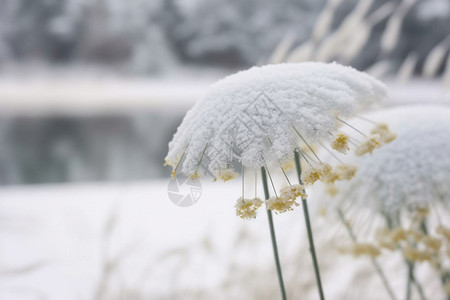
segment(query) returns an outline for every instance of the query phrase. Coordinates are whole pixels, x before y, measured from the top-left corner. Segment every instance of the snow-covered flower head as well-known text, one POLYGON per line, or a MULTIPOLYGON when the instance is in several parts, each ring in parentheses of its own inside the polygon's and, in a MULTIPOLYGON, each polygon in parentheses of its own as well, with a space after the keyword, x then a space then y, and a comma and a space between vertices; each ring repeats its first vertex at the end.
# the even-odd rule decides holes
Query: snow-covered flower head
POLYGON ((166 159, 167 164, 175 167, 183 155, 185 159, 180 170, 188 175, 207 169, 214 174, 218 174, 220 170, 228 168, 232 160, 236 159, 248 168, 255 169, 273 162, 282 163, 291 158, 301 136, 307 140, 314 142, 320 139, 330 139, 330 132, 334 132, 342 123, 336 118, 346 118, 379 100, 386 94, 384 85, 370 76, 351 68, 334 63, 329 64, 308 62, 304 63, 270 65, 252 68, 227 77, 212 85, 205 97, 188 112, 169 145, 169 152, 166 159), (198 168, 200 159, 203 164, 198 168))
MULTIPOLYGON (((347 134, 340 134, 336 131, 343 125, 347 124, 344 120, 379 101, 385 96, 386 90, 382 83, 366 74, 352 68, 333 63, 329 64, 308 62, 304 63, 270 65, 252 68, 227 77, 212 85, 206 95, 188 112, 169 145, 169 152, 166 158, 166 163, 174 168, 173 176, 178 170, 194 179, 208 173, 225 181, 235 178, 238 174, 231 168, 236 161, 245 169, 256 171, 262 167, 267 169, 275 166, 281 168, 290 164, 297 150, 308 163, 311 169, 306 170, 304 178, 305 184, 311 184, 318 180, 331 181, 350 179, 356 169, 348 165, 333 170, 332 166, 322 164, 313 149, 313 145, 324 141, 331 142, 330 148, 343 155, 350 149, 349 142, 353 143, 360 155, 370 153, 385 143, 379 132, 375 133, 376 143, 371 140, 372 136, 364 136, 365 141, 357 143, 347 134)), ((286 175, 289 187, 266 203, 266 208, 280 212, 288 211, 298 204, 295 199, 300 196, 304 197, 303 185, 293 188, 286 175)), ((254 208, 243 194, 236 207, 240 210, 249 207, 254 208)), ((362 133, 357 129, 352 127, 355 133, 362 133)), ((255 214, 244 213, 247 218, 255 214)))
MULTIPOLYGON (((449 203, 450 199, 450 108, 435 106, 425 106, 399 107, 373 113, 367 116, 368 119, 385 123, 396 132, 397 138, 381 149, 377 150, 376 156, 353 157, 352 162, 358 165, 358 170, 351 182, 343 182, 336 185, 338 191, 333 202, 341 205, 350 204, 357 204, 384 213, 395 213, 401 209, 406 208, 424 207, 434 201, 443 201, 449 203)), ((383 133, 379 136, 390 139, 390 134, 383 134, 384 125, 378 125, 375 130, 383 133)), ((364 120, 350 122, 360 128, 364 128, 364 120)))

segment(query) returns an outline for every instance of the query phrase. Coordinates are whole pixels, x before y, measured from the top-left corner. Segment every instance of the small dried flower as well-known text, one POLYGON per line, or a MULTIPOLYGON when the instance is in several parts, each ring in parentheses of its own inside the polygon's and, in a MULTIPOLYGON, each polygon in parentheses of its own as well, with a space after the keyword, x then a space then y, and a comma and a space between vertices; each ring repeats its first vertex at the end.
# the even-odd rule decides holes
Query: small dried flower
POLYGON ((356 257, 360 256, 365 255, 372 257, 376 257, 380 255, 382 253, 381 252, 378 247, 370 243, 354 243, 351 247, 341 250, 345 253, 349 253, 356 257))
MULTIPOLYGON (((189 177, 191 180, 195 180, 201 178, 201 175, 197 172, 194 173, 189 176, 189 177)), ((175 174, 176 176, 176 173, 175 174)))
POLYGON ((236 202, 235 206, 236 210, 236 215, 243 219, 252 219, 256 218, 256 212, 259 207, 263 204, 263 202, 260 198, 246 199, 240 197, 236 202))
POLYGON ((357 156, 361 156, 368 153, 372 154, 374 150, 374 149, 379 148, 382 144, 380 136, 377 134, 378 135, 373 135, 366 139, 366 141, 359 145, 355 150, 355 155, 357 156))
POLYGON ((333 184, 327 184, 325 190, 325 192, 331 196, 332 197, 334 197, 339 191, 339 189, 333 184))
POLYGON ((396 139, 397 135, 397 134, 391 132, 389 129, 388 125, 385 123, 380 123, 375 126, 375 128, 370 132, 373 134, 378 134, 380 137, 381 142, 384 144, 389 143, 396 139))
POLYGON ((416 222, 420 222, 424 220, 429 214, 429 209, 426 207, 417 207, 416 209, 415 207, 413 218, 416 222))
POLYGON ((340 180, 349 180, 353 178, 356 173, 357 169, 357 167, 353 165, 349 164, 341 164, 336 167, 336 172, 339 176, 340 180))
POLYGON ((381 248, 385 248, 390 250, 394 250, 397 248, 397 244, 396 243, 392 241, 391 235, 391 231, 385 227, 377 232, 376 236, 378 243, 381 248))
POLYGON ((332 168, 329 164, 325 163, 323 163, 317 168, 311 167, 306 170, 302 173, 302 181, 306 184, 312 184, 315 182, 319 180, 323 180, 327 175, 329 175, 332 170, 332 168))
POLYGON ((398 243, 402 241, 406 241, 408 238, 408 234, 409 234, 408 230, 398 227, 400 228, 396 228, 391 231, 391 240, 396 243, 398 243))
POLYGON ((424 261, 432 261, 433 255, 433 253, 427 250, 419 250, 410 245, 406 245, 402 250, 403 254, 408 260, 413 261, 423 262, 424 261))
POLYGON ((348 143, 349 137, 347 134, 343 133, 338 133, 336 136, 335 140, 331 143, 331 147, 335 150, 344 154, 346 154, 349 149, 350 149, 348 143))
POLYGON ((218 177, 224 181, 225 182, 236 178, 238 174, 238 173, 229 168, 225 168, 227 169, 221 169, 219 172, 218 177))
POLYGON ((332 170, 326 174, 323 179, 324 182, 328 184, 334 184, 334 182, 341 179, 340 175, 334 170, 332 170))
POLYGON ((280 192, 280 196, 285 198, 289 198, 294 200, 299 197, 303 198, 301 199, 305 199, 307 198, 307 194, 304 191, 304 186, 300 184, 295 184, 293 185, 287 186, 281 189, 280 192))
POLYGON ((294 199, 285 197, 271 197, 265 201, 267 209, 267 210, 271 210, 280 213, 293 210, 294 208, 300 204, 295 201, 295 197, 294 199))
POLYGON ((288 171, 292 170, 295 166, 295 162, 293 160, 289 160, 285 162, 282 166, 283 170, 287 172, 288 171))
POLYGON ((423 240, 424 244, 429 248, 430 248, 435 251, 439 251, 440 248, 442 244, 442 241, 437 238, 429 236, 425 236, 423 240))
POLYGON ((446 227, 442 225, 441 225, 436 228, 436 232, 441 235, 446 239, 448 240, 446 241, 450 241, 450 228, 446 227))

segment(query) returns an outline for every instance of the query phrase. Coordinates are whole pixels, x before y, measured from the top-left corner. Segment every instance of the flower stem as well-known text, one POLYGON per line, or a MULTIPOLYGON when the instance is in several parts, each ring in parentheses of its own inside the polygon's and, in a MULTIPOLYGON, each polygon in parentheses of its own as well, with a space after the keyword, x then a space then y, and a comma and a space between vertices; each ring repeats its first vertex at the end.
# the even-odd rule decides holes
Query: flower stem
MULTIPOLYGON (((412 285, 413 283, 416 287, 418 292, 421 300, 426 300, 425 293, 424 295, 423 289, 420 283, 416 278, 414 272, 414 262, 409 261, 405 256, 404 260, 407 266, 408 271, 407 274, 406 298, 406 300, 410 300, 411 296, 412 285)), ((387 214, 385 215, 386 219, 388 228, 391 230, 393 229, 394 225, 392 218, 388 215, 387 214)))
MULTIPOLYGON (((279 259, 278 250, 275 232, 274 227, 273 219, 271 210, 267 210, 267 212, 269 223, 270 232, 274 255, 279 284, 281 293, 282 300, 287 300, 283 279, 280 261, 279 259)), ((265 166, 261 168, 262 181, 266 200, 270 198, 267 179, 266 171, 265 166)))
MULTIPOLYGON (((382 269, 377 260, 373 257, 371 257, 371 261, 373 266, 377 272, 380 277, 385 288, 389 295, 392 300, 396 300, 396 297, 384 273, 382 269)), ((345 217, 343 211, 340 209, 337 210, 338 214, 341 221, 347 230, 347 231, 353 242, 357 243, 357 239, 356 236, 345 217)))
MULTIPOLYGON (((324 295, 320 276, 320 272, 317 259, 316 254, 314 243, 312 230, 309 215, 307 203, 307 198, 302 199, 302 203, 304 214, 305 221, 307 229, 308 238, 310 247, 310 251, 312 258, 315 274, 319 295, 321 300, 325 299, 324 295)), ((300 159, 299 155, 297 151, 294 152, 295 157, 295 161, 298 178, 300 184, 303 184, 301 178, 301 170, 300 159)))

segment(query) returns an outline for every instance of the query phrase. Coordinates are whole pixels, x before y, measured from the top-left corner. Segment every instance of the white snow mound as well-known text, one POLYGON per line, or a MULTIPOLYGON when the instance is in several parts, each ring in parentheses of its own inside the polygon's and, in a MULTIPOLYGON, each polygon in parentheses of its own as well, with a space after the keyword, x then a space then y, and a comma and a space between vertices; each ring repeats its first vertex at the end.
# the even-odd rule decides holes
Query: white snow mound
POLYGON ((188 112, 169 145, 169 152, 165 161, 174 167, 182 156, 183 160, 181 171, 187 175, 207 171, 215 172, 228 167, 233 160, 239 161, 247 168, 254 169, 273 163, 281 163, 292 157, 300 136, 311 142, 330 137, 329 132, 335 131, 339 124, 335 117, 346 118, 380 100, 386 95, 386 89, 382 83, 368 75, 352 68, 333 63, 304 62, 269 65, 257 67, 228 76, 212 85, 206 95, 188 112))

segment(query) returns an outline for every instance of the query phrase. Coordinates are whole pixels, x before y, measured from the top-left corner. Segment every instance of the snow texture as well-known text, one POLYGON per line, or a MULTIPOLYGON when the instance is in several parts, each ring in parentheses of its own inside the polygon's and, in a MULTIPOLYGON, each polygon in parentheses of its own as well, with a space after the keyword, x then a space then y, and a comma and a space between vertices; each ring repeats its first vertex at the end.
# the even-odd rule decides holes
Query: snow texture
MULTIPOLYGON (((431 202, 443 201, 448 204, 450 200, 450 111, 449 107, 415 105, 413 106, 404 106, 370 114, 368 118, 375 121, 386 122, 393 132, 397 133, 397 139, 379 149, 371 156, 355 157, 353 163, 359 167, 354 178, 349 182, 341 182, 336 185, 340 191, 336 197, 338 201, 331 201, 332 203, 349 204, 356 204, 385 213, 393 213, 406 208, 426 205, 431 202)), ((362 122, 351 122, 360 128, 363 126, 362 122)))
POLYGON ((169 152, 166 160, 169 165, 176 166, 180 158, 184 157, 181 171, 187 175, 208 170, 215 174, 219 170, 228 168, 232 160, 238 160, 244 166, 251 169, 256 169, 262 166, 276 163, 280 164, 291 158, 301 136, 311 143, 330 137, 329 133, 335 131, 339 125, 336 116, 346 118, 380 100, 385 96, 386 90, 382 83, 366 74, 351 68, 334 63, 328 64, 322 63, 306 62, 306 63, 270 65, 252 68, 227 77, 212 85, 206 95, 188 112, 169 145, 169 152))

